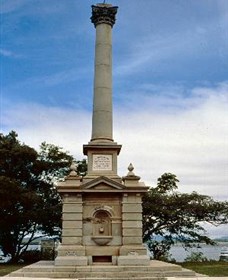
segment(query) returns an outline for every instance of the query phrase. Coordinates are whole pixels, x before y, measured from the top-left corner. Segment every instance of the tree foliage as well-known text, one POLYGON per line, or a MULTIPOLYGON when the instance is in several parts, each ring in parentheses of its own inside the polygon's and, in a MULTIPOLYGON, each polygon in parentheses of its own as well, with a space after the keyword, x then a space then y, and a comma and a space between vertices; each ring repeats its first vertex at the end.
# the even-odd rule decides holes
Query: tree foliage
POLYGON ((12 262, 17 261, 24 250, 26 250, 31 241, 37 238, 37 233, 52 235, 58 234, 60 229, 61 213, 61 209, 60 198, 53 186, 53 182, 58 178, 64 176, 68 171, 73 158, 68 153, 64 152, 58 147, 44 142, 41 144, 39 153, 32 148, 19 142, 16 132, 12 131, 7 135, 0 134, 0 199, 1 203, 0 214, 0 242, 1 248, 5 255, 10 253, 12 262), (29 236, 29 240, 24 244, 23 242, 24 238, 29 236))
POLYGON ((206 222, 217 226, 219 225, 228 223, 228 201, 221 202, 213 200, 210 196, 202 195, 195 192, 189 194, 187 193, 179 193, 177 183, 179 182, 176 176, 170 173, 165 173, 158 179, 158 183, 156 187, 150 189, 143 199, 143 233, 144 241, 147 242, 149 250, 152 252, 155 259, 161 259, 166 256, 173 244, 178 241, 182 243, 184 247, 190 247, 203 242, 207 244, 214 244, 213 240, 208 237, 201 222, 206 222))

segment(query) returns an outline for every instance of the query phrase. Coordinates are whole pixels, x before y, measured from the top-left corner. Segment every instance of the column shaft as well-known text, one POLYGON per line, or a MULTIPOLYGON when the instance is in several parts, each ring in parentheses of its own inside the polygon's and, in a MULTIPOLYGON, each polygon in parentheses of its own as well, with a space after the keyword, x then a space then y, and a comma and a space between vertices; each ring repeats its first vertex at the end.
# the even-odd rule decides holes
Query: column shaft
POLYGON ((95 59, 94 87, 93 113, 92 128, 92 141, 97 140, 106 140, 113 141, 113 137, 112 133, 113 129, 112 110, 112 39, 111 26, 105 23, 103 23, 96 26, 96 36, 95 59))

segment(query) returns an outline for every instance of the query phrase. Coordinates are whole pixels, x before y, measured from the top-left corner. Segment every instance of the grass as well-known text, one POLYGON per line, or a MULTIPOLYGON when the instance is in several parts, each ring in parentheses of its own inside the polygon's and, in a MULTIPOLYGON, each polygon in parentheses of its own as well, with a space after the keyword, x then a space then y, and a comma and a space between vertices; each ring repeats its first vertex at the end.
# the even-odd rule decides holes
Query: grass
POLYGON ((187 262, 181 263, 181 266, 187 269, 189 269, 201 274, 208 275, 206 276, 223 277, 228 276, 228 262, 216 261, 209 261, 207 262, 187 262))
POLYGON ((26 265, 24 264, 0 264, 0 277, 8 274, 23 267, 24 266, 26 265))

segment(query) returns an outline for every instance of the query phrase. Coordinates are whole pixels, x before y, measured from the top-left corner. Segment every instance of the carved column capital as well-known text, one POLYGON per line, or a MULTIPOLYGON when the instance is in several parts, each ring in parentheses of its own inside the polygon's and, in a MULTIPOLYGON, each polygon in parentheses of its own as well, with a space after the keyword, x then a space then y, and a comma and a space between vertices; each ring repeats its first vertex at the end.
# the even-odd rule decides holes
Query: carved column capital
POLYGON ((92 5, 92 12, 91 21, 94 25, 95 27, 99 24, 100 24, 104 23, 110 25, 112 28, 115 23, 115 16, 117 12, 118 7, 117 6, 113 6, 106 4, 101 4, 97 5, 92 5))

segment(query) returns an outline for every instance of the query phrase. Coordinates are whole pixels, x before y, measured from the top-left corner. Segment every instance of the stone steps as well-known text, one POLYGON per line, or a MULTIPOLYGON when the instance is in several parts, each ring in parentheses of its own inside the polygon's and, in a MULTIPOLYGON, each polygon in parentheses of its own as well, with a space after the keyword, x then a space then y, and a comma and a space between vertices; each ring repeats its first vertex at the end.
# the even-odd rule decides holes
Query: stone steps
POLYGON ((159 280, 166 279, 166 277, 187 277, 191 278, 196 276, 195 272, 190 270, 184 269, 180 266, 167 263, 164 262, 152 261, 150 266, 128 266, 102 265, 98 264, 90 266, 54 266, 54 263, 45 261, 42 261, 25 267, 8 275, 10 277, 19 277, 42 278, 68 278, 82 280, 112 280, 116 279, 121 280, 135 279, 140 280, 159 280))

